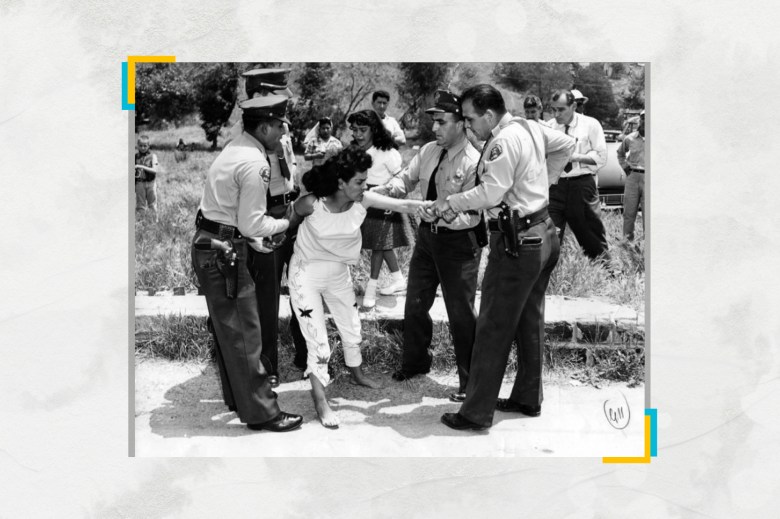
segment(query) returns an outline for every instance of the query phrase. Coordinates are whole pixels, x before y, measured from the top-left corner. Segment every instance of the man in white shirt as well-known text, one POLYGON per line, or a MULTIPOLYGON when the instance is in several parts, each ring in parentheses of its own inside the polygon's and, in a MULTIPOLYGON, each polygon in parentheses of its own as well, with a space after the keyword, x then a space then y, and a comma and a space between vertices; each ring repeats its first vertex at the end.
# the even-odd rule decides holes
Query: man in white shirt
POLYGON ((332 121, 329 117, 323 117, 318 122, 317 126, 318 130, 316 136, 307 141, 304 155, 304 159, 312 161, 314 166, 319 166, 323 164, 330 158, 339 153, 343 148, 342 142, 331 134, 333 126, 332 121))
POLYGON ((600 123, 595 119, 576 112, 577 105, 574 94, 567 90, 558 90, 553 93, 550 105, 555 117, 547 121, 547 125, 568 135, 575 138, 575 150, 559 179, 549 187, 549 213, 559 231, 559 238, 562 244, 567 223, 589 259, 609 259, 605 228, 601 219, 596 174, 607 162, 607 148, 603 130, 600 123))
POLYGON ((271 389, 271 377, 262 359, 263 344, 253 281, 247 268, 248 250, 269 250, 263 244, 264 238, 278 237, 289 227, 289 219, 269 217, 266 210, 266 192, 271 178, 267 150, 275 148, 283 132, 282 124, 287 121, 284 114, 287 100, 284 96, 270 96, 246 101, 240 105, 243 111, 243 132, 223 149, 208 171, 196 220, 196 231, 192 246, 192 264, 201 289, 205 296, 216 339, 216 357, 225 403, 250 429, 282 432, 299 428, 303 417, 282 412, 271 389))
POLYGON ((373 92, 372 99, 372 106, 379 116, 385 127, 391 135, 395 144, 399 146, 406 143, 405 135, 396 119, 386 114, 386 112, 390 99, 390 95, 387 91, 381 90, 373 92))

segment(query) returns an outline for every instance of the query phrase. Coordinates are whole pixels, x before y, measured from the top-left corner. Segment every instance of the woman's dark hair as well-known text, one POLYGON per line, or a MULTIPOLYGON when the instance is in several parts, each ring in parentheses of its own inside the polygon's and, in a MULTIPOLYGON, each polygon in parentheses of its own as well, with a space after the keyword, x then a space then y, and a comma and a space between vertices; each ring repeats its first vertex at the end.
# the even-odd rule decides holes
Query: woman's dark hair
POLYGON ((302 176, 302 181, 305 188, 319 198, 334 194, 338 189, 338 179, 348 182, 359 172, 367 171, 372 166, 372 157, 355 145, 350 145, 336 155, 327 160, 323 165, 316 166, 302 176))
POLYGON ((477 115, 482 117, 486 110, 490 109, 500 116, 506 113, 506 109, 504 100, 500 92, 494 86, 487 84, 480 84, 469 88, 461 94, 461 105, 467 100, 471 100, 472 105, 477 115))
POLYGON ((390 133, 384 126, 378 114, 373 110, 368 109, 352 113, 347 119, 347 123, 362 126, 369 126, 372 133, 372 145, 378 149, 386 151, 392 149, 396 149, 397 147, 390 133))

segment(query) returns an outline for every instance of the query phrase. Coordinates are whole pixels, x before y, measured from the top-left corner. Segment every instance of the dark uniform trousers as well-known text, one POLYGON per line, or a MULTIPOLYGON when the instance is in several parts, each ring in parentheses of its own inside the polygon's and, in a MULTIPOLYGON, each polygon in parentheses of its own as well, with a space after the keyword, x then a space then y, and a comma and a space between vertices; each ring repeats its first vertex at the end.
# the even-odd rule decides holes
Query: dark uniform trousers
MULTIPOLYGON (((226 293, 226 282, 216 265, 217 251, 192 248, 192 265, 206 299, 210 317, 216 338, 215 352, 225 403, 231 407, 235 406, 240 420, 245 423, 258 424, 266 422, 276 417, 281 412, 268 382, 268 374, 261 362, 261 337, 254 283, 247 269, 247 246, 244 240, 233 240, 238 256, 238 272, 237 295, 235 299, 228 299, 226 293)), ((195 238, 219 238, 218 235, 197 229, 195 238)))
POLYGON ((567 222, 571 228, 579 244, 590 259, 595 259, 608 250, 605 228, 601 219, 600 201, 594 175, 587 174, 580 176, 567 178, 561 177, 557 184, 549 186, 549 213, 555 225, 559 230, 559 239, 562 244, 567 222))
POLYGON ((441 285, 454 347, 459 380, 459 392, 463 391, 468 380, 477 316, 475 308, 475 299, 481 250, 478 245, 473 231, 464 231, 452 233, 433 233, 429 224, 422 222, 409 267, 407 292, 404 315, 404 339, 402 369, 411 372, 426 372, 430 370, 432 358, 428 350, 431 344, 433 326, 429 312, 435 300, 437 286, 441 285))
POLYGON ((482 286, 482 296, 471 363, 471 370, 466 391, 467 397, 459 412, 466 419, 484 426, 492 425, 494 411, 513 340, 516 341, 518 366, 515 382, 509 399, 519 404, 535 406, 542 403, 542 376, 544 337, 544 314, 545 294, 551 274, 558 260, 561 245, 550 217, 517 234, 521 237, 542 237, 542 243, 520 245, 518 258, 506 255, 501 232, 491 232, 490 252, 482 286))
MULTIPOLYGON (((281 278, 285 267, 289 262, 293 252, 294 240, 288 237, 282 246, 270 253, 261 253, 249 248, 249 258, 248 267, 254 281, 256 289, 257 306, 259 313, 263 345, 262 354, 272 375, 278 375, 278 322, 281 278)), ((306 346, 295 312, 291 310, 290 327, 296 351, 296 364, 306 364, 306 346)))

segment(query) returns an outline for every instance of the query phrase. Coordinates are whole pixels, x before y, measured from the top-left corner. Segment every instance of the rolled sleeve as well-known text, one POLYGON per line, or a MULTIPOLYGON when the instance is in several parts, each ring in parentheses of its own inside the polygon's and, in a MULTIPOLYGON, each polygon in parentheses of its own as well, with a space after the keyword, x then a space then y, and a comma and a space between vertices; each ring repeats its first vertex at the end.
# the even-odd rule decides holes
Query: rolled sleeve
POLYGON ((413 157, 409 164, 402 172, 391 179, 385 184, 388 188, 388 195, 397 198, 403 197, 414 191, 420 179, 420 167, 422 151, 413 157))
POLYGON ((595 169, 596 170, 600 169, 606 165, 607 159, 607 149, 606 142, 603 130, 600 124, 594 120, 589 131, 589 138, 592 148, 586 154, 596 162, 595 169))
POLYGON ((540 124, 539 126, 542 131, 547 155, 547 162, 548 178, 551 184, 556 183, 570 159, 575 147, 576 140, 564 133, 540 124))

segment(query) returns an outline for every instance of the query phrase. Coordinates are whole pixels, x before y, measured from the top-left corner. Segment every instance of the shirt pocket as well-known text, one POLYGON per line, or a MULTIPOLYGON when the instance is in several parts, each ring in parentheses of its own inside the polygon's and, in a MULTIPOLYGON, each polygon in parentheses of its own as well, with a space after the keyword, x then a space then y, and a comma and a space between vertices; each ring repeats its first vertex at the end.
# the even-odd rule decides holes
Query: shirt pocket
POLYGON ((463 168, 459 168, 449 174, 446 181, 445 188, 447 192, 451 194, 461 192, 464 183, 466 179, 466 173, 463 168))

